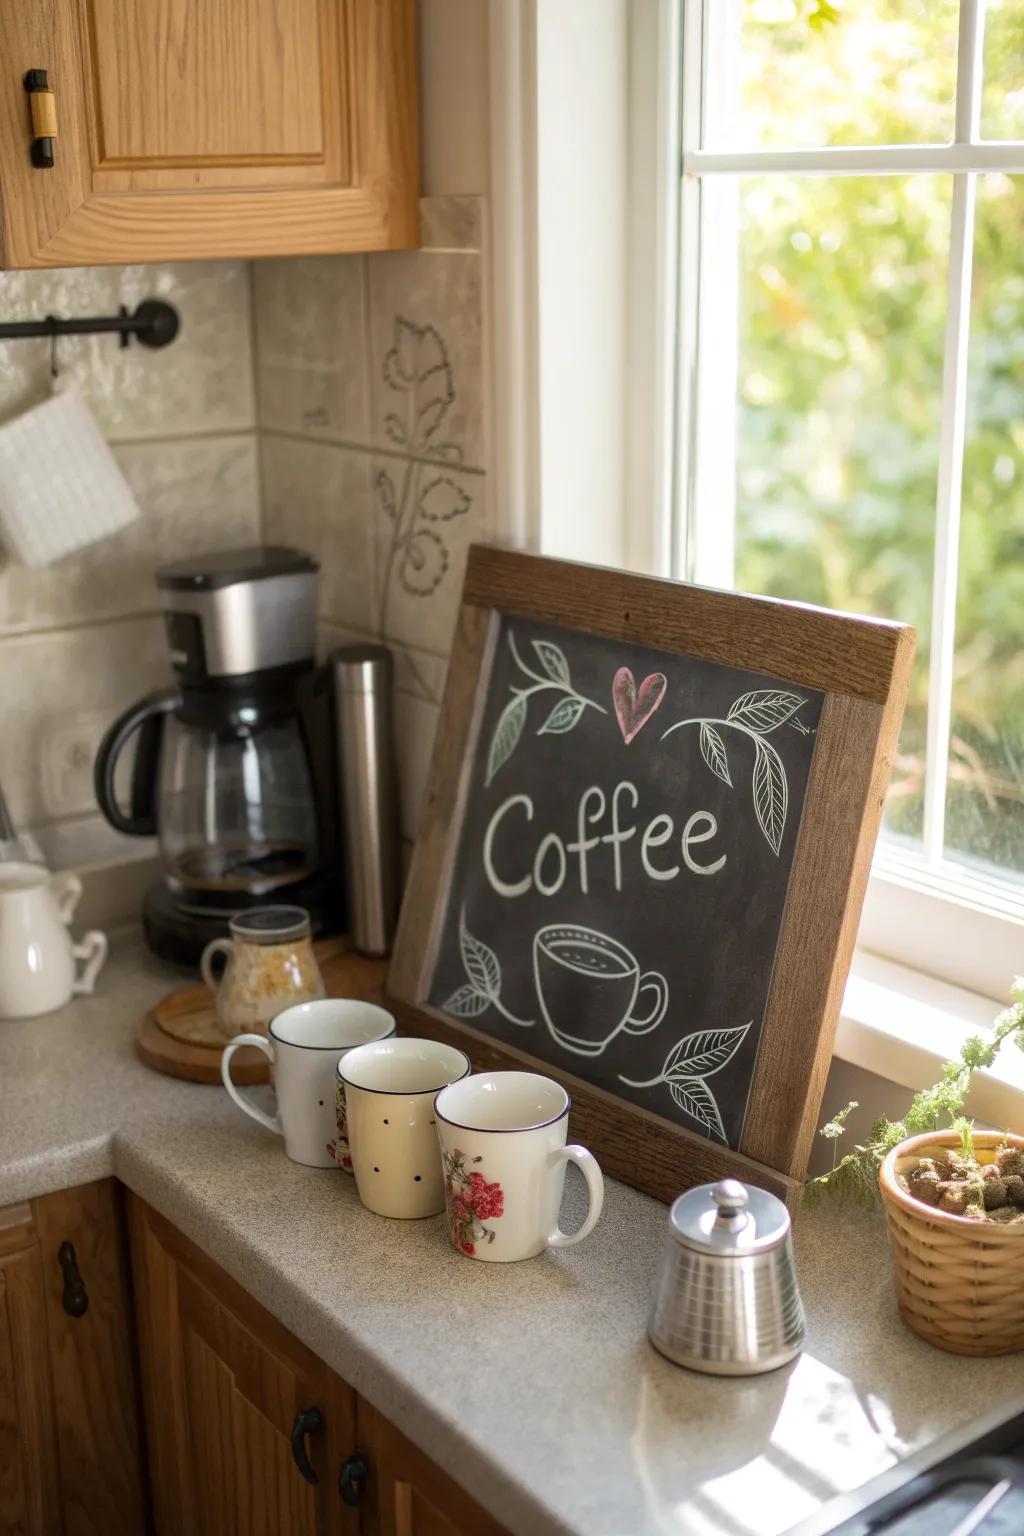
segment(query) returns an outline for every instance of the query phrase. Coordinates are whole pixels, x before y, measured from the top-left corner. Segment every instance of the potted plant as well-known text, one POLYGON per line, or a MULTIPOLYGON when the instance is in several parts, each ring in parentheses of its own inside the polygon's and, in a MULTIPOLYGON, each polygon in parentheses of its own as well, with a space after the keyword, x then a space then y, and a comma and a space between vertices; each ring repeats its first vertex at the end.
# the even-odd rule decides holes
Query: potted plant
MULTIPOLYGON (((1024 978, 1015 980, 1011 1006, 998 1016, 990 1041, 974 1036, 966 1041, 958 1058, 946 1064, 938 1084, 915 1095, 903 1121, 877 1120, 866 1139, 809 1186, 811 1196, 827 1193, 864 1203, 882 1200, 886 1214, 901 1316, 917 1334, 952 1353, 995 1356, 1024 1348, 1024 1137, 996 1131, 979 1131, 963 1115, 964 1101, 975 1071, 991 1065, 1007 1037, 1024 1050, 1024 978)), ((854 1102, 823 1126, 821 1134, 838 1145, 854 1102)))

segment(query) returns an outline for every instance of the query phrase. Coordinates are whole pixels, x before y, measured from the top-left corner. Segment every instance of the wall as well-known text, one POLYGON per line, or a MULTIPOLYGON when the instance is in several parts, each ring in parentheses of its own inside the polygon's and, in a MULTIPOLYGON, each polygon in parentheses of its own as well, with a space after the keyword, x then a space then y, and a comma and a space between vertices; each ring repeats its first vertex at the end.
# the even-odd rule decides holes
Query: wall
MULTIPOLYGON (((248 264, 236 262, 0 274, 0 317, 7 319, 111 313, 151 296, 169 299, 180 311, 181 333, 165 351, 120 346, 112 336, 68 338, 59 345, 60 375, 78 380, 140 505, 141 519, 123 531, 42 571, 30 571, 0 558, 0 780, 16 823, 31 827, 51 865, 61 866, 150 851, 150 844, 120 837, 101 819, 92 794, 92 759, 103 731, 125 705, 170 679, 152 576, 157 565, 215 547, 255 541, 259 534, 259 500, 251 346, 251 299, 248 264)), ((49 387, 49 342, 40 339, 0 343, 0 421, 46 397, 49 387)))
POLYGON ((482 199, 423 198, 421 251, 267 261, 254 264, 255 349, 264 533, 267 540, 298 544, 321 561, 320 626, 323 649, 354 639, 380 636, 396 656, 396 704, 403 835, 413 839, 431 751, 468 544, 488 536, 485 307, 482 199))
POLYGON ((485 195, 489 187, 489 150, 488 5, 480 0, 418 0, 421 105, 421 185, 424 196, 462 194, 485 195))

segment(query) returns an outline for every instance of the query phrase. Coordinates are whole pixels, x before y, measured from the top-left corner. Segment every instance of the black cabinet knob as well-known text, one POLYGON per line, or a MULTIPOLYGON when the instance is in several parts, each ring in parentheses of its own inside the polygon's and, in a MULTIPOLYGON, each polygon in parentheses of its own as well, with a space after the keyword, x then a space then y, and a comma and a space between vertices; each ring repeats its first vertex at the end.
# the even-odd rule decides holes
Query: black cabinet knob
POLYGON ((294 1462, 300 1474, 307 1483, 314 1485, 319 1482, 318 1476, 309 1461, 306 1446, 306 1436, 321 1429, 323 1422, 321 1411, 316 1407, 302 1409, 297 1413, 291 1431, 291 1445, 294 1462))
POLYGON ((78 1268, 76 1255, 74 1247, 70 1241, 64 1241, 60 1246, 57 1256, 64 1282, 61 1301, 63 1308, 69 1316, 78 1318, 84 1315, 88 1308, 89 1302, 85 1286, 78 1268))
POLYGON ((342 1467, 339 1480, 339 1492, 342 1502, 349 1507, 356 1508, 360 1504, 370 1472, 369 1460, 363 1455, 353 1455, 346 1460, 342 1467))

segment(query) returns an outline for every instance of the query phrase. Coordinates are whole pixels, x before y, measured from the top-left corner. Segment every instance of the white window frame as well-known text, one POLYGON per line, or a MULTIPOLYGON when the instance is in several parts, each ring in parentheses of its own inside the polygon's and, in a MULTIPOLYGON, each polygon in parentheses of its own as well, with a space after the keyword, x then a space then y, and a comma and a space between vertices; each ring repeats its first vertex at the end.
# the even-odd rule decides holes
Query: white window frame
POLYGON ((949 143, 807 149, 707 149, 703 143, 709 88, 727 89, 731 62, 723 36, 739 36, 739 0, 680 0, 682 33, 680 152, 682 188, 677 260, 680 274, 677 443, 671 508, 656 547, 668 551, 671 574, 705 585, 733 585, 735 505, 734 456, 719 424, 737 420, 738 182, 739 174, 894 175, 925 171, 952 174, 953 185, 935 537, 924 822, 921 854, 880 841, 860 934, 861 947, 991 997, 1002 996, 1012 975, 1024 968, 1024 892, 1017 882, 980 872, 944 855, 944 834, 952 692, 976 180, 978 172, 1024 173, 1024 143, 982 141, 979 132, 985 0, 960 0, 954 139, 949 143))
MULTIPOLYGON (((734 413, 736 369, 719 331, 701 361, 700 330, 737 275, 722 259, 701 269, 700 188, 739 170, 862 174, 933 170, 953 174, 961 236, 952 249, 943 417, 962 415, 973 210, 972 170, 1024 171, 1024 149, 977 140, 980 6, 963 0, 961 29, 955 140, 947 145, 714 153, 700 147, 704 92, 702 30, 710 6, 718 17, 733 0, 489 0, 491 135, 491 493, 496 534, 528 548, 719 585, 731 585, 733 518, 720 516, 735 488, 726 455, 700 456, 701 425, 724 397, 734 413), (545 217, 545 179, 555 188, 568 160, 583 220, 545 217), (564 356, 586 357, 589 413, 566 413, 564 356), (594 149, 593 124, 615 118, 625 136, 612 169, 594 149), (566 71, 566 28, 587 29, 587 55, 601 67, 566 71), (591 261, 579 234, 584 227, 615 244, 612 260, 591 261), (567 274, 578 287, 571 315, 550 300, 567 274), (572 95, 572 107, 538 98, 545 78, 572 95), (595 487, 590 452, 598 435, 606 469, 595 487), (603 341, 586 329, 587 306, 602 317, 603 341), (623 61, 618 75, 607 65, 618 54, 623 61)), ((1019 891, 940 858, 925 863, 883 846, 876 859, 859 936, 862 949, 990 998, 1004 997, 1009 976, 1024 968, 1024 905, 1019 891)), ((936 565, 933 679, 949 678, 962 459, 948 451, 942 459, 936 565)), ((933 789, 927 817, 932 849, 941 812, 933 789)))

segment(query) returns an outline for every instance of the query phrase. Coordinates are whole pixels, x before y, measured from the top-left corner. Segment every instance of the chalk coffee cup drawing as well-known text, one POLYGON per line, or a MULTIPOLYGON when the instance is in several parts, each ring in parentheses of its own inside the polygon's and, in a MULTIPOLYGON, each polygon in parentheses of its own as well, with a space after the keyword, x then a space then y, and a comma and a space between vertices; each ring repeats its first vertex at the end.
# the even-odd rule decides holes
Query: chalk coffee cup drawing
POLYGON ((221 1074, 224 1085, 237 1106, 266 1128, 284 1138, 286 1154, 294 1161, 311 1167, 343 1167, 348 1153, 337 1122, 336 1071, 339 1060, 350 1049, 394 1035, 396 1026, 393 1016, 378 1006, 358 1000, 324 999, 288 1007, 270 1021, 268 1035, 248 1033, 232 1038, 221 1055, 221 1074), (278 1112, 270 1115, 240 1091, 231 1079, 230 1064, 235 1050, 248 1045, 263 1051, 270 1060, 278 1112))
POLYGON ((662 1021, 668 1004, 668 988, 664 977, 654 970, 641 973, 636 959, 626 947, 615 940, 587 927, 551 924, 536 932, 533 951, 535 982, 540 1009, 554 1038, 567 1050, 586 1056, 599 1056, 621 1030, 636 1036, 648 1033, 662 1021), (653 997, 648 1011, 634 1017, 634 1008, 646 992, 653 997))
POLYGON ((514 1261, 533 1257, 549 1247, 565 1247, 579 1242, 593 1230, 603 1209, 604 1185, 599 1165, 590 1152, 578 1145, 566 1145, 570 1102, 568 1094, 554 1080, 528 1072, 506 1071, 468 1076, 440 1091, 434 1103, 445 1179, 445 1198, 452 1244, 464 1255, 489 1261, 514 1261), (576 1233, 566 1234, 558 1225, 566 1168, 570 1161, 579 1165, 588 1186, 589 1208, 585 1221, 576 1233))
POLYGON ((395 1218, 419 1218, 434 1215, 444 1209, 445 1197, 434 1107, 437 1091, 469 1074, 472 1063, 463 1051, 433 1040, 396 1037, 357 1047, 341 1058, 336 1069, 343 1097, 346 1132, 358 1193, 363 1204, 378 1215, 395 1218))

